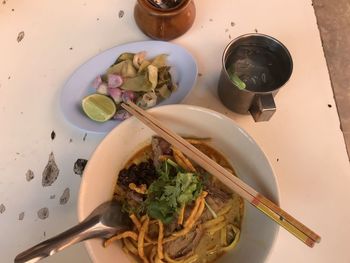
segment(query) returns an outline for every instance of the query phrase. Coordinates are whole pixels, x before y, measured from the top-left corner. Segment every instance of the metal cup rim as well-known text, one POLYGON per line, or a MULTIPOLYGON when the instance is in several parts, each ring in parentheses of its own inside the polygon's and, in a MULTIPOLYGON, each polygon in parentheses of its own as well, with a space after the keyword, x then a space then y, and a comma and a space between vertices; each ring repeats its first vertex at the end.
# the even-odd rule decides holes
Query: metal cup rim
MULTIPOLYGON (((222 55, 222 67, 226 75, 228 76, 228 73, 225 66, 226 62, 225 58, 228 51, 231 46, 232 45, 239 40, 250 37, 257 37, 255 36, 266 38, 278 44, 284 50, 288 57, 290 62, 290 70, 288 78, 287 78, 283 84, 272 90, 268 91, 253 91, 246 89, 241 90, 242 92, 246 92, 254 94, 267 94, 275 92, 282 88, 289 80, 292 74, 293 70, 293 62, 292 57, 289 51, 285 45, 282 42, 275 38, 271 36, 265 34, 259 33, 248 33, 239 36, 230 41, 226 46, 222 55)), ((234 82, 232 84, 235 86, 234 82)))

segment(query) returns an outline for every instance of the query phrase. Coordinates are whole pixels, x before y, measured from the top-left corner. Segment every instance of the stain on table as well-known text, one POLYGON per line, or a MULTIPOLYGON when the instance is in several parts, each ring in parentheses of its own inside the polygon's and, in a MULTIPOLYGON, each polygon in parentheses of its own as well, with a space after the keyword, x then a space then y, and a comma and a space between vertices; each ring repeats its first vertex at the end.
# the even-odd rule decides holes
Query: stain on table
POLYGON ((52 141, 53 140, 54 140, 56 136, 56 134, 54 130, 53 130, 50 135, 52 141))
POLYGON ((39 209, 37 213, 39 219, 45 220, 45 219, 49 217, 49 209, 46 207, 42 207, 44 208, 39 209))
POLYGON ((70 189, 68 188, 66 188, 62 194, 60 198, 60 201, 59 201, 61 205, 63 205, 67 203, 70 197, 70 189))
POLYGON ((87 160, 85 159, 77 159, 75 163, 74 164, 73 170, 75 174, 82 176, 80 175, 82 175, 84 170, 87 163, 87 160))
POLYGON ((22 41, 25 35, 24 31, 22 31, 18 33, 17 40, 18 43, 22 41))
POLYGON ((56 181, 59 174, 59 170, 55 161, 54 155, 52 151, 49 156, 49 160, 42 174, 42 186, 47 187, 45 186, 50 186, 56 181))
POLYGON ((34 172, 30 169, 28 169, 28 170, 25 175, 26 175, 26 179, 28 182, 32 180, 33 178, 34 180, 34 172))
POLYGON ((18 220, 22 221, 24 219, 25 213, 26 212, 21 212, 18 217, 18 220))
POLYGON ((0 214, 3 214, 5 212, 6 208, 4 204, 1 204, 0 207, 0 214))

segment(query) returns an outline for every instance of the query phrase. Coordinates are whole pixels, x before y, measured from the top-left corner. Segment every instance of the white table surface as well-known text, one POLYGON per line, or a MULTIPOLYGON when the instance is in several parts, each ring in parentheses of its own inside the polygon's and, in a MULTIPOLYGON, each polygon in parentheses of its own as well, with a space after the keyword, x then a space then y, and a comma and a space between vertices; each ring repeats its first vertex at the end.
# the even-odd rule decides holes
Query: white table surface
MULTIPOLYGON (((323 241, 311 250, 282 229, 267 263, 292 262, 327 262, 350 263, 350 250, 348 245, 350 213, 348 202, 350 198, 350 169, 319 34, 311 1, 293 0, 277 1, 231 0, 209 1, 196 1, 197 16, 193 27, 183 36, 173 41, 187 48, 196 57, 201 75, 196 85, 184 103, 204 106, 226 114, 248 131, 264 150, 276 173, 279 186, 282 207, 321 235, 323 241), (250 116, 242 116, 229 112, 219 101, 216 93, 218 78, 221 67, 221 53, 231 38, 256 31, 276 37, 288 47, 294 60, 294 70, 291 79, 276 97, 277 111, 270 121, 265 123, 254 123, 250 116)), ((65 81, 76 68, 89 58, 104 50, 119 44, 149 39, 137 28, 133 18, 134 1, 110 0, 96 1, 88 0, 54 1, 41 0, 29 1, 8 0, 0 3, 0 234, 0 262, 12 262, 16 254, 32 245, 58 233, 77 222, 76 206, 81 178, 73 172, 73 166, 78 157, 87 159, 104 136, 88 134, 83 141, 85 134, 66 123, 62 118, 58 104, 58 95, 65 81), (52 186, 43 188, 41 184, 42 173, 52 151, 60 172, 57 180, 52 186), (70 198, 67 204, 61 206, 59 198, 68 186, 70 190, 70 198), (49 208, 49 217, 44 220, 38 218, 37 211, 44 207, 49 208), (29 168, 34 172, 34 179, 28 182, 25 175, 29 168), (19 43, 16 36, 24 30, 24 37, 19 43), (52 141, 50 135, 54 129, 57 137, 52 141), (125 13, 121 19, 118 15, 121 9, 125 13), (24 218, 19 221, 19 215, 24 211, 24 218)), ((83 245, 78 245, 48 259, 44 262, 90 262, 83 245)))

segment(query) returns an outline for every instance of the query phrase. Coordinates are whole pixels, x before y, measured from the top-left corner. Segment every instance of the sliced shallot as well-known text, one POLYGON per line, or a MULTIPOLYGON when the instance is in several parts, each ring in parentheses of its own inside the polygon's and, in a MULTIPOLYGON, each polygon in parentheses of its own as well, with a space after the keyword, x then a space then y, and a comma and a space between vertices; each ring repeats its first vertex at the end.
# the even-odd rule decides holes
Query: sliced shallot
POLYGON ((102 82, 97 88, 96 91, 98 94, 107 95, 108 95, 108 88, 106 84, 102 82))
POLYGON ((93 88, 97 89, 100 85, 101 83, 102 85, 102 81, 101 76, 97 76, 92 83, 93 88))
POLYGON ((113 99, 116 104, 120 104, 118 103, 122 102, 122 90, 118 88, 108 88, 108 93, 113 99))
POLYGON ((108 83, 108 87, 111 88, 116 88, 120 87, 123 83, 123 80, 121 76, 116 74, 109 74, 107 75, 108 83))

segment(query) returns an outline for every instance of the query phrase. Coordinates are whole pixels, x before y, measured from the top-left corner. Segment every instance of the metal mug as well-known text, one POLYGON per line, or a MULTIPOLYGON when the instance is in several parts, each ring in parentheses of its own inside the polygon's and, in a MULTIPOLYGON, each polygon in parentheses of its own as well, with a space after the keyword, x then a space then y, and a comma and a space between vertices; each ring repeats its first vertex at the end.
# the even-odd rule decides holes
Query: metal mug
POLYGON ((236 113, 245 114, 251 114, 256 122, 261 121, 268 121, 276 111, 276 107, 274 97, 282 86, 288 81, 292 73, 293 65, 291 55, 285 46, 275 38, 263 34, 256 33, 243 35, 231 41, 225 48, 222 58, 222 68, 218 86, 218 94, 220 99, 225 106, 236 113), (245 88, 241 89, 231 80, 229 74, 234 74, 245 84, 245 88))

